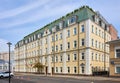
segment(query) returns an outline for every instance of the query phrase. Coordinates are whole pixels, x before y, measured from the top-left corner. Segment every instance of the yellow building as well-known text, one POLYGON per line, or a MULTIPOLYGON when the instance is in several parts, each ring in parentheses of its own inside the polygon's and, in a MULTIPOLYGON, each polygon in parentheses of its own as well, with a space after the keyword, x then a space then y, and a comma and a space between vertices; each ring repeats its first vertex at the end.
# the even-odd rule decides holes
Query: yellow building
POLYGON ((34 32, 30 34, 25 37, 15 45, 15 52, 16 58, 15 56, 16 66, 16 72, 36 72, 36 70, 32 68, 33 64, 38 60, 44 65, 46 66, 46 69, 48 73, 55 72, 53 73, 64 74, 76 74, 91 75, 93 70, 94 71, 99 71, 108 70, 109 66, 109 45, 105 44, 105 42, 110 41, 111 37, 109 31, 108 23, 100 14, 100 13, 94 11, 90 8, 88 6, 84 6, 80 8, 79 8, 55 21, 34 32))
POLYGON ((120 39, 118 40, 111 41, 109 42, 110 46, 110 75, 113 76, 120 76, 120 39))

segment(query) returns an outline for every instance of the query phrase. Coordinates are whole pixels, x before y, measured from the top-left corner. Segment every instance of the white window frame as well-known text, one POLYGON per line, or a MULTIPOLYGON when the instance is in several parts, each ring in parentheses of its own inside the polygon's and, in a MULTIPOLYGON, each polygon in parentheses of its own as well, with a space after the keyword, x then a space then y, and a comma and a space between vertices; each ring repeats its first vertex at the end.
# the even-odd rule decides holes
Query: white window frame
POLYGON ((67 30, 67 37, 70 37, 70 30, 67 30))
POLYGON ((77 53, 74 53, 73 55, 73 59, 75 62, 77 59, 77 53), (75 61, 75 56, 76 56, 76 60, 75 61))
MULTIPOLYGON (((120 67, 120 65, 115 65, 115 73, 118 73, 116 70, 116 67, 120 67)), ((119 74, 120 74, 120 73, 119 73, 119 74)))
POLYGON ((77 48, 77 40, 74 40, 73 46, 74 48, 77 48), (75 47, 75 44, 76 44, 76 47, 75 47), (75 42, 76 42, 76 43, 75 42))
POLYGON ((120 49, 120 47, 116 47, 114 48, 115 56, 113 57, 117 58, 116 55, 116 50, 119 49, 120 49))
POLYGON ((73 35, 77 35, 77 28, 75 26, 73 29, 73 35))
POLYGON ((81 25, 81 31, 82 33, 85 32, 85 25, 83 25, 85 24, 81 25), (84 32, 83 30, 84 28, 84 32), (83 26, 84 26, 84 27, 83 28, 83 26))

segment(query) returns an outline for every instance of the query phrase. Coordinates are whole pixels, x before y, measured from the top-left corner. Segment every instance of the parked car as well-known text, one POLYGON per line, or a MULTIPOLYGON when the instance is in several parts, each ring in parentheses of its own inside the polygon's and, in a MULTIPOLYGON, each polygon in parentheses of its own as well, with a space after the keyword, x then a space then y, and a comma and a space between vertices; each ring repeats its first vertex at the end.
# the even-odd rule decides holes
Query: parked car
MULTIPOLYGON (((0 72, 0 78, 2 78, 9 77, 9 72, 0 72)), ((10 72, 10 77, 13 77, 14 75, 14 74, 10 72)))

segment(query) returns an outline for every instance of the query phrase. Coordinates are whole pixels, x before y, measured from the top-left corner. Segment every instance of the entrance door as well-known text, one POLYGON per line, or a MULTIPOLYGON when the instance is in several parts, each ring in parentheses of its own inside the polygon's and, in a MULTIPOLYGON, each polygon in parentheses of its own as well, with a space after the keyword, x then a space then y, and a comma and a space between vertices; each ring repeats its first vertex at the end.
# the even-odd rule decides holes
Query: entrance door
POLYGON ((46 75, 48 72, 48 67, 46 65, 46 75))
POLYGON ((54 74, 54 67, 52 67, 52 74, 54 74))

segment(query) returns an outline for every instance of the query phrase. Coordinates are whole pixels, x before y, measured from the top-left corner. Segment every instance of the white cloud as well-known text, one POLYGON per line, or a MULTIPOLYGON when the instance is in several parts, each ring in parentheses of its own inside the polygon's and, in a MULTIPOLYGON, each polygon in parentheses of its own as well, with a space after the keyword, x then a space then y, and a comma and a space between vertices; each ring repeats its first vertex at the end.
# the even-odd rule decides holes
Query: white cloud
MULTIPOLYGON (((2 39, 0 39, 0 52, 4 52, 8 51, 8 47, 7 42, 9 41, 2 39)), ((13 46, 11 46, 11 50, 13 50, 13 46)))
POLYGON ((28 11, 34 9, 43 5, 49 2, 51 0, 39 0, 33 3, 30 3, 24 6, 22 6, 18 8, 13 9, 8 11, 2 12, 0 14, 0 19, 8 18, 14 16, 15 16, 28 11))
POLYGON ((74 9, 79 7, 79 5, 77 2, 76 5, 72 5, 72 3, 66 4, 62 4, 64 5, 58 6, 57 7, 54 5, 60 2, 57 0, 57 1, 51 4, 49 4, 49 6, 44 5, 46 6, 42 6, 44 7, 40 9, 42 10, 38 10, 34 12, 30 11, 33 13, 30 14, 26 13, 29 14, 25 17, 21 17, 21 16, 14 20, 9 22, 10 23, 5 23, 5 22, 0 24, 2 29, 2 27, 6 28, 16 26, 27 23, 34 22, 40 20, 41 21, 49 17, 50 17, 50 18, 54 16, 54 17, 64 15, 69 12, 73 11, 74 9))

